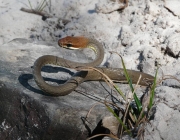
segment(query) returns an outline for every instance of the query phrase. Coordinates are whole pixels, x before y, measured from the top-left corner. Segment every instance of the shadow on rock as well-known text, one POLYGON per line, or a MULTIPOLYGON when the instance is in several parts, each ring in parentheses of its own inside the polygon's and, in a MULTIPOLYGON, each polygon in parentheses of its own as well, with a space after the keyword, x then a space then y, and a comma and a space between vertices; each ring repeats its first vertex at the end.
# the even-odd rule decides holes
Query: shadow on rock
MULTIPOLYGON (((50 96, 50 95, 46 93, 39 89, 37 89, 31 85, 29 84, 29 80, 34 79, 33 76, 33 74, 21 74, 18 78, 20 84, 29 90, 36 93, 48 96, 50 96)), ((70 74, 72 76, 74 73, 67 69, 58 67, 46 66, 45 65, 42 69, 42 72, 53 73, 63 72, 70 74)), ((50 78, 43 77, 44 80, 50 82, 57 83, 59 86, 59 84, 63 84, 67 81, 65 80, 61 80, 50 78)))
POLYGON ((68 69, 60 67, 44 66, 42 69, 42 72, 53 73, 63 72, 67 73, 71 75, 75 74, 68 69))

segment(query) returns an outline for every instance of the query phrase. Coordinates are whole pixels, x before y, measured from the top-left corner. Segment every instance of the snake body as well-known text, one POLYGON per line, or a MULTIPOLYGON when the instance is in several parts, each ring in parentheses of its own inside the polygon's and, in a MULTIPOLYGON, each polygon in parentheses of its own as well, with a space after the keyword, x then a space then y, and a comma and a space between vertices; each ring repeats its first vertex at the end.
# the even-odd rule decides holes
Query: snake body
MULTIPOLYGON (((101 43, 94 39, 87 38, 83 37, 71 37, 69 36, 59 40, 58 43, 61 47, 69 48, 70 49, 77 49, 81 48, 82 49, 88 47, 92 49, 93 49, 96 54, 96 58, 92 62, 88 63, 83 63, 75 62, 68 60, 55 56, 49 55, 45 55, 38 58, 35 62, 33 68, 33 74, 35 81, 40 88, 42 90, 45 92, 55 96, 62 96, 66 95, 70 93, 78 87, 82 82, 87 81, 98 81, 103 80, 104 77, 97 71, 91 70, 83 71, 79 71, 74 74, 70 79, 63 84, 56 86, 50 85, 45 82, 41 74, 41 68, 47 64, 51 64, 56 65, 63 67, 70 68, 76 68, 80 66, 89 66, 94 67, 100 65, 100 64, 103 60, 104 56, 104 51, 103 47, 101 43)), ((126 78, 124 74, 124 70, 120 68, 104 68, 96 67, 96 69, 105 74, 111 79, 117 81, 126 81, 126 78)), ((147 86, 148 84, 153 82, 154 77, 148 74, 132 70, 127 70, 127 71, 129 75, 132 80, 132 83, 136 83, 138 81, 140 74, 142 77, 139 83, 140 85, 147 86)))

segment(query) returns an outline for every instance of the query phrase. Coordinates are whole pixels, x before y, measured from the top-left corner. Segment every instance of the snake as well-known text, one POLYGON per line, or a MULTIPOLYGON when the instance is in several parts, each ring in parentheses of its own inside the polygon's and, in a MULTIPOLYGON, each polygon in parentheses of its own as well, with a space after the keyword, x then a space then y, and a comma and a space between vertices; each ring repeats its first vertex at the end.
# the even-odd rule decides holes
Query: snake
MULTIPOLYGON (((100 42, 95 39, 81 36, 68 36, 58 40, 58 45, 61 47, 68 49, 81 49, 88 48, 92 49, 95 53, 96 56, 94 60, 90 62, 86 63, 75 62, 70 60, 65 59, 57 56, 49 55, 45 55, 40 57, 34 62, 33 71, 33 76, 36 83, 42 91, 49 94, 53 96, 63 96, 68 94, 75 90, 80 84, 86 81, 103 81, 105 77, 101 74, 103 73, 108 76, 111 80, 116 81, 127 81, 126 78, 125 73, 123 68, 116 68, 98 67, 102 62, 104 58, 104 51, 103 46, 100 42), (62 67, 74 69, 81 67, 93 67, 97 70, 80 70, 73 74, 72 77, 67 80, 64 84, 54 85, 46 83, 44 79, 41 74, 41 70, 43 66, 48 65, 46 64, 56 65, 62 67)), ((128 70, 127 68, 127 72, 132 81, 133 84, 137 83, 138 80, 141 74, 141 78, 139 82, 139 85, 146 86, 153 83, 154 79, 154 76, 141 72, 133 70, 128 70)))

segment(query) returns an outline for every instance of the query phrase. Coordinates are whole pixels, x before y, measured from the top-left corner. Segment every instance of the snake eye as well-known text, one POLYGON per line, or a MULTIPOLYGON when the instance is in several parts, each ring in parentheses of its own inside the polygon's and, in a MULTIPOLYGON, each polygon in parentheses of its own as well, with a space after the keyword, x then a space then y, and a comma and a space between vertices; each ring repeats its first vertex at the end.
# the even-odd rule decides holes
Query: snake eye
POLYGON ((70 44, 67 44, 67 47, 70 48, 72 47, 72 44, 68 43, 70 44))

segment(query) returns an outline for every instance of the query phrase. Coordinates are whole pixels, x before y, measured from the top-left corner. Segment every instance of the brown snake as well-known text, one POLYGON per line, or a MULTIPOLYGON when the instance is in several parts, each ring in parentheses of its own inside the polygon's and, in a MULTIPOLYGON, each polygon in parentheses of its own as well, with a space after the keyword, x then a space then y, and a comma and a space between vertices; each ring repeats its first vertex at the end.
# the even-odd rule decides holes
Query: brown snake
MULTIPOLYGON (((124 70, 120 68, 106 68, 94 67, 99 65, 100 65, 103 60, 104 56, 104 50, 102 44, 97 41, 98 40, 82 37, 72 37, 68 36, 64 38, 63 38, 58 41, 59 46, 66 48, 73 49, 82 49, 87 47, 92 49, 96 54, 96 58, 92 62, 88 63, 83 63, 75 62, 68 60, 55 56, 49 55, 45 55, 38 58, 35 62, 33 68, 33 73, 35 81, 40 88, 42 90, 45 92, 55 96, 62 96, 66 95, 70 93, 79 86, 82 82, 87 81, 98 81, 103 80, 104 77, 97 71, 91 70, 83 71, 79 71, 77 72, 67 81, 65 83, 58 86, 50 85, 45 82, 41 74, 41 69, 44 65, 49 64, 60 65, 58 66, 69 68, 76 68, 80 66, 88 66, 93 67, 107 75, 110 79, 117 81, 126 81, 125 75, 124 74, 124 70)), ((129 75, 132 80, 132 83, 136 83, 138 81, 140 74, 142 77, 139 83, 140 85, 147 86, 148 84, 153 82, 154 78, 154 77, 148 74, 132 70, 127 70, 127 71, 129 75)))

